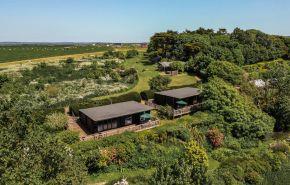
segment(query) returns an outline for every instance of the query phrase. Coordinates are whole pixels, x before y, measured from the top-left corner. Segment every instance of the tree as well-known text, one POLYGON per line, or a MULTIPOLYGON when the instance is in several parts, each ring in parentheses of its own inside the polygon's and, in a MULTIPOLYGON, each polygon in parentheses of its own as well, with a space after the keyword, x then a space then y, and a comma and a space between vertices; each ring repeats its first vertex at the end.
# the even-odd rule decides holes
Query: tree
POLYGON ((276 131, 290 131, 290 96, 283 96, 282 98, 281 96, 275 105, 272 111, 273 115, 276 119, 276 123, 275 128, 276 131))
POLYGON ((192 166, 193 167, 191 173, 191 179, 193 179, 195 183, 193 184, 204 184, 206 180, 205 174, 206 174, 208 167, 208 158, 206 153, 204 149, 194 141, 190 141, 189 143, 185 145, 185 157, 186 163, 192 166))
POLYGON ((239 138, 241 137, 260 138, 260 139, 264 138, 266 134, 272 131, 274 127, 274 119, 256 107, 253 102, 246 97, 242 95, 231 85, 225 82, 219 78, 212 78, 204 87, 203 94, 203 98, 204 102, 203 107, 213 113, 216 113, 224 117, 225 123, 223 124, 224 130, 229 130, 232 135, 239 138))
POLYGON ((41 109, 35 109, 31 101, 27 100, 22 96, 12 96, 11 99, 0 98, 0 154, 1 152, 0 159, 1 163, 0 168, 0 184, 84 184, 86 175, 84 164, 71 148, 63 143, 58 141, 54 136, 47 132, 42 127, 42 113, 41 109))
POLYGON ((133 49, 132 50, 128 50, 126 54, 126 57, 127 59, 135 57, 139 55, 139 52, 137 50, 133 49))
POLYGON ((234 85, 240 85, 243 80, 243 75, 244 73, 242 69, 238 66, 232 63, 224 61, 215 61, 211 63, 210 63, 207 68, 206 71, 207 77, 210 78, 214 76, 216 76, 225 80, 233 84, 234 85))
POLYGON ((184 63, 180 61, 175 61, 170 64, 170 68, 175 71, 183 72, 184 70, 184 63))
POLYGON ((159 76, 154 77, 149 80, 149 85, 151 90, 158 91, 160 91, 165 90, 168 86, 170 84, 171 80, 168 76, 164 76, 158 75, 159 76))
POLYGON ((213 62, 214 60, 214 59, 208 56, 202 54, 202 55, 197 56, 197 57, 192 60, 190 60, 186 68, 187 68, 187 70, 198 73, 203 74, 205 73, 205 71, 209 64, 213 62))

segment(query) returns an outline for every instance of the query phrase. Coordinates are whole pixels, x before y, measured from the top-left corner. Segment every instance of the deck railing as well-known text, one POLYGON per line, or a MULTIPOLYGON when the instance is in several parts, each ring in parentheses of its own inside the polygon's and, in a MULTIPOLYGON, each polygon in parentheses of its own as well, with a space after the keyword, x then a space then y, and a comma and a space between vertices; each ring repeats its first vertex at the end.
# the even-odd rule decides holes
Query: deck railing
POLYGON ((194 111, 195 110, 199 109, 201 107, 201 103, 196 103, 196 104, 188 106, 186 106, 182 108, 177 109, 173 109, 173 117, 182 116, 180 115, 188 114, 194 111))
POLYGON ((110 136, 120 134, 126 132, 126 131, 137 132, 148 129, 153 128, 159 125, 160 123, 161 122, 157 119, 154 119, 142 124, 135 125, 131 125, 114 129, 106 131, 99 133, 94 134, 83 137, 80 139, 83 141, 95 139, 96 140, 110 136))

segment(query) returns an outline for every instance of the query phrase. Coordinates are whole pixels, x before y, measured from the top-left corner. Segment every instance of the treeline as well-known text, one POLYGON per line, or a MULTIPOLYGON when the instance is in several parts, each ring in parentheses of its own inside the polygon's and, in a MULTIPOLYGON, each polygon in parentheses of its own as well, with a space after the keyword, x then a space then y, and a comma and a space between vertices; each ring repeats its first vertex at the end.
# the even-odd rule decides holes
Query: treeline
POLYGON ((181 33, 170 31, 157 33, 151 37, 148 49, 148 55, 151 61, 157 62, 163 59, 187 61, 199 57, 201 58, 205 56, 217 60, 233 62, 238 65, 253 64, 262 61, 267 61, 279 58, 289 58, 289 54, 290 38, 288 37, 269 35, 257 30, 243 30, 238 28, 234 29, 232 33, 228 33, 226 29, 219 29, 216 33, 214 30, 210 29, 199 28, 198 30, 192 31, 187 30, 181 33))

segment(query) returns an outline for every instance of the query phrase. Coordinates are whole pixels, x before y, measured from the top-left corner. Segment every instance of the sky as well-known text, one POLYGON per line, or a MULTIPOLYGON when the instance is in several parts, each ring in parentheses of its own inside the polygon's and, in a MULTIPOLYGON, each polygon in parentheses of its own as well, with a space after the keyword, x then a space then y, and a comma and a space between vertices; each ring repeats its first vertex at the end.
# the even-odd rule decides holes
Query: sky
POLYGON ((0 0, 0 42, 12 41, 15 42, 148 42, 153 33, 171 30, 182 32, 186 29, 194 30, 200 27, 216 29, 225 28, 231 31, 236 27, 244 29, 259 29, 266 33, 280 35, 285 35, 290 36, 290 0, 0 0))

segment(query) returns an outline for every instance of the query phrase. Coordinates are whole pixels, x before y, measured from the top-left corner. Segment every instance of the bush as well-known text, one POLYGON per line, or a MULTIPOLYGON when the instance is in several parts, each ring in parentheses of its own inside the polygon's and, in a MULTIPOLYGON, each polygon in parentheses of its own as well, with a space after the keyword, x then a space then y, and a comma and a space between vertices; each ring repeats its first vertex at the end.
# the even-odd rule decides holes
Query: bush
POLYGON ((66 59, 66 63, 69 64, 75 63, 74 62, 74 58, 70 57, 66 59))
POLYGON ((250 172, 248 172, 245 177, 245 181, 250 184, 260 184, 263 180, 263 178, 259 175, 260 174, 254 171, 250 172))
POLYGON ((47 116, 46 118, 45 125, 49 127, 52 130, 58 131, 63 130, 67 127, 68 121, 68 116, 63 113, 52 113, 52 114, 47 116))
POLYGON ((67 131, 64 131, 57 133, 56 138, 61 141, 67 144, 72 144, 78 142, 80 140, 79 135, 79 133, 71 131, 65 130, 67 131))
POLYGON ((183 72, 184 70, 184 63, 180 61, 175 61, 170 64, 170 68, 174 71, 176 71, 183 72))
POLYGON ((132 50, 128 50, 126 54, 126 58, 131 58, 135 57, 139 55, 139 52, 137 50, 133 49, 132 50))
POLYGON ((158 110, 158 117, 164 119, 172 119, 173 117, 173 108, 171 106, 167 105, 165 106, 160 106, 160 108, 158 110))
POLYGON ((271 144, 270 143, 270 148, 275 152, 282 152, 287 154, 288 153, 289 153, 290 148, 287 142, 285 141, 277 141, 275 142, 271 144))
POLYGON ((143 100, 147 100, 155 98, 154 97, 154 92, 151 90, 144 90, 146 91, 142 91, 140 94, 140 95, 143 100))
POLYGON ((220 147, 222 145, 224 138, 224 134, 220 132, 220 130, 216 128, 215 128, 208 130, 208 131, 206 135, 211 144, 214 148, 220 147))
POLYGON ((4 84, 4 83, 9 82, 9 79, 7 75, 3 74, 3 76, 1 73, 0 78, 0 90, 1 88, 4 84))
POLYGON ((151 90, 156 91, 160 91, 165 90, 168 86, 170 84, 171 80, 168 76, 163 76, 159 75, 155 77, 154 77, 149 80, 149 85, 151 90))

